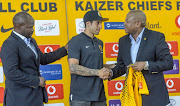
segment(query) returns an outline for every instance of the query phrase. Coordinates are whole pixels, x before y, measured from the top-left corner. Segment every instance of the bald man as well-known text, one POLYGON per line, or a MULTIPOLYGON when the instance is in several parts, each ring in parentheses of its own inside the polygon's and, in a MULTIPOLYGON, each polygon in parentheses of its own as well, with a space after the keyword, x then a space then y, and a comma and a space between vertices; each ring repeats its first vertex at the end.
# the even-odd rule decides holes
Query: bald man
POLYGON ((43 106, 43 102, 47 103, 48 101, 47 93, 45 88, 46 82, 44 78, 40 76, 39 68, 40 64, 45 65, 49 63, 53 62, 67 55, 67 45, 53 52, 47 54, 43 54, 38 47, 38 46, 35 40, 31 37, 34 31, 33 27, 34 25, 34 21, 33 17, 29 14, 25 12, 19 12, 14 16, 13 20, 14 30, 11 34, 4 42, 1 49, 1 55, 3 67, 3 70, 6 77, 5 89, 4 98, 4 106, 43 106))
POLYGON ((169 97, 165 82, 164 80, 163 71, 170 70, 173 68, 173 62, 172 55, 170 54, 168 46, 165 40, 165 37, 163 33, 158 32, 150 30, 149 31, 146 27, 145 29, 146 21, 146 16, 144 12, 139 10, 132 10, 127 14, 124 25, 125 31, 128 34, 119 39, 119 49, 116 67, 112 69, 113 73, 113 79, 126 73, 127 67, 132 67, 134 70, 142 72, 145 78, 149 91, 149 95, 142 95, 142 106, 166 106, 169 102, 169 97), (132 64, 134 65, 129 65, 132 64))

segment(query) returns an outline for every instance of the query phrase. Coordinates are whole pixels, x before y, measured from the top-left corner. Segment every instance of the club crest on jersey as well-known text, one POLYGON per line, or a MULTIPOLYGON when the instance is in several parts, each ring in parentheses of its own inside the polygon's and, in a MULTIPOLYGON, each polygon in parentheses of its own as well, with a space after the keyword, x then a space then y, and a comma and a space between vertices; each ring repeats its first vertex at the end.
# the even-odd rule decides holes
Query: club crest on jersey
POLYGON ((101 14, 98 10, 98 14, 101 18, 103 16, 101 14))
POLYGON ((99 49, 101 50, 102 53, 103 50, 101 45, 99 45, 99 49))

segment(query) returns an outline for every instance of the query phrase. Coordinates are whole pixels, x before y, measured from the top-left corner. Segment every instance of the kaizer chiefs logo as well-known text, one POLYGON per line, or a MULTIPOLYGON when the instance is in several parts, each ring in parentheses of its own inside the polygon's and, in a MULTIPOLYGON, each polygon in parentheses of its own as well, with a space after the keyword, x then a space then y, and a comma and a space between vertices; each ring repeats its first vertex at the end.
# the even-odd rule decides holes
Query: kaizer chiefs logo
POLYGON ((99 45, 99 49, 101 50, 102 53, 103 50, 101 45, 99 45))
POLYGON ((101 18, 103 16, 101 14, 98 10, 98 14, 101 18))

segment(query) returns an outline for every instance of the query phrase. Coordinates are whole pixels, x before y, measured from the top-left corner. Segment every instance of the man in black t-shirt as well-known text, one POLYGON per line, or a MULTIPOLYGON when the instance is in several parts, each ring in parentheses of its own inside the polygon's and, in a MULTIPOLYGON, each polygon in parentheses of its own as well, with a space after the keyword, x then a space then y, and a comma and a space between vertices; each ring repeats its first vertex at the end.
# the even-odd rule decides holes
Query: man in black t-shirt
POLYGON ((106 21, 110 19, 106 18, 102 18, 102 17, 99 11, 88 11, 84 16, 83 20, 85 24, 85 31, 75 36, 70 40, 68 48, 68 58, 69 66, 71 74, 71 79, 70 100, 70 106, 107 106, 106 103, 106 99, 104 89, 103 81, 111 76, 111 72, 106 68, 111 68, 115 66, 113 65, 103 65, 103 42, 94 36, 94 35, 98 35, 100 30, 102 27, 102 21, 106 21))

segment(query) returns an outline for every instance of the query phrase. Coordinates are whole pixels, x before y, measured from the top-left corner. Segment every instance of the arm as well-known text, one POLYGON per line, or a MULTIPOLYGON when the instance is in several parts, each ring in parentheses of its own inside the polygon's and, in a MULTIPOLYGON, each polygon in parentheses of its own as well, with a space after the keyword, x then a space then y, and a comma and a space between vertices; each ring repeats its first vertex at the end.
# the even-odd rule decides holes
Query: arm
POLYGON ((98 77, 102 78, 107 74, 109 74, 109 72, 104 72, 102 71, 106 69, 107 68, 103 68, 99 70, 97 69, 90 69, 83 66, 79 65, 79 60, 74 58, 69 58, 68 60, 70 72, 71 74, 75 74, 83 76, 100 76, 98 77))
POLYGON ((37 48, 39 53, 40 53, 40 58, 39 56, 40 60, 40 64, 45 65, 53 62, 67 55, 68 42, 64 47, 62 47, 54 51, 49 53, 44 53, 44 55, 38 47, 36 41, 32 38, 31 37, 32 41, 37 48))
POLYGON ((104 67, 111 69, 115 67, 115 64, 103 64, 103 68, 104 67))
MULTIPOLYGON (((121 46, 120 42, 121 43, 120 39, 121 40, 120 38, 119 43, 119 49, 118 53, 117 62, 116 66, 112 69, 113 73, 112 79, 116 78, 126 73, 127 68, 124 63, 122 59, 121 50, 120 51, 121 46)), ((123 42, 123 41, 122 40, 122 42, 123 42)), ((122 45, 123 45, 123 44, 122 43, 122 45)))
POLYGON ((43 54, 40 50, 38 47, 40 54, 40 64, 45 65, 53 62, 67 55, 67 49, 68 45, 67 43, 65 47, 62 47, 52 52, 43 54))
POLYGON ((163 71, 169 70, 173 68, 173 59, 171 54, 170 54, 168 46, 166 42, 165 43, 165 38, 163 34, 159 34, 157 39, 156 50, 155 54, 156 56, 156 61, 148 61, 149 65, 149 68, 148 66, 150 73, 162 72, 163 71))

